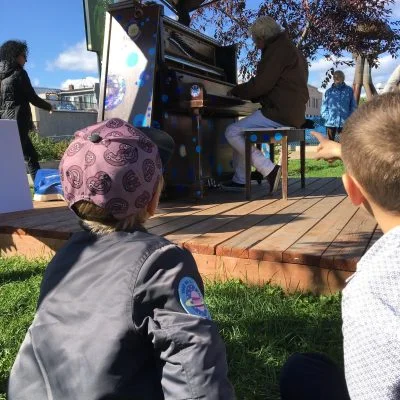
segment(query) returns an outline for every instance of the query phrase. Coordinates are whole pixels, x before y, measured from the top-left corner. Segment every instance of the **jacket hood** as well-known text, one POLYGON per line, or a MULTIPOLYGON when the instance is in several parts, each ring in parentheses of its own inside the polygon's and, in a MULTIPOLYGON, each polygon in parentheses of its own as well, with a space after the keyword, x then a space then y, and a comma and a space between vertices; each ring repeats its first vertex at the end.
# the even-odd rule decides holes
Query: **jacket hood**
POLYGON ((18 66, 14 64, 14 65, 9 64, 7 61, 0 61, 0 80, 2 80, 13 74, 18 68, 18 66))

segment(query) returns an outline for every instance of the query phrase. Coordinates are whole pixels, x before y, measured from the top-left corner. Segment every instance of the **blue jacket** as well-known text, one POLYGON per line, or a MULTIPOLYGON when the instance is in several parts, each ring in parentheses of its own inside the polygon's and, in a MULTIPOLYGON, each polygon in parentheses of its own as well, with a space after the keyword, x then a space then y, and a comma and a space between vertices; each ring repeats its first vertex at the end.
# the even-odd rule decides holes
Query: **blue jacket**
POLYGON ((325 122, 325 126, 332 127, 343 127, 346 120, 357 107, 352 88, 344 83, 343 83, 338 86, 334 85, 326 91, 322 102, 321 111, 321 115, 325 122))

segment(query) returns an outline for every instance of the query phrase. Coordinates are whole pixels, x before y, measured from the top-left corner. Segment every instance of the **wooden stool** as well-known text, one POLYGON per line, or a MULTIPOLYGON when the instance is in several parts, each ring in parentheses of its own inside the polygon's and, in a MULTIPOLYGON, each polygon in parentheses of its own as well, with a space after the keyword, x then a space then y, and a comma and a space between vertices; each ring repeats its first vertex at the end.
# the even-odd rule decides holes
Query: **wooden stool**
POLYGON ((274 145, 278 143, 282 144, 281 160, 282 158, 282 198, 287 200, 288 188, 288 143, 300 142, 300 160, 301 182, 301 187, 305 188, 305 129, 299 129, 288 127, 282 127, 280 128, 259 128, 247 129, 244 131, 245 137, 245 160, 246 182, 246 199, 250 201, 251 195, 251 146, 255 144, 259 145, 263 143, 269 143, 271 161, 274 162, 274 145))

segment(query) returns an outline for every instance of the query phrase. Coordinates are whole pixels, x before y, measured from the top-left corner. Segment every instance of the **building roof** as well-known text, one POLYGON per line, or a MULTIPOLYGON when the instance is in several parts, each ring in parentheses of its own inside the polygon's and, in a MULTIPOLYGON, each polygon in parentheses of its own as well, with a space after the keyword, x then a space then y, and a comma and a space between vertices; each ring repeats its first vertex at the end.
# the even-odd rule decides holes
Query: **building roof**
POLYGON ((61 92, 61 89, 54 88, 40 87, 34 87, 35 92, 39 95, 41 94, 50 93, 57 93, 61 92))

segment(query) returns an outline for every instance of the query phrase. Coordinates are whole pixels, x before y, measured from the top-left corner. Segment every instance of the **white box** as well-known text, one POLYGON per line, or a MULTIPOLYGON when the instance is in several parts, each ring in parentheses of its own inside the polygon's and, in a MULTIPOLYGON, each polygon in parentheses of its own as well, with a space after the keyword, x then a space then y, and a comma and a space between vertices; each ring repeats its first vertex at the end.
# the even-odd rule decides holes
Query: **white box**
POLYGON ((32 197, 29 186, 27 174, 16 120, 0 120, 0 214, 3 213, 33 209, 32 197))

